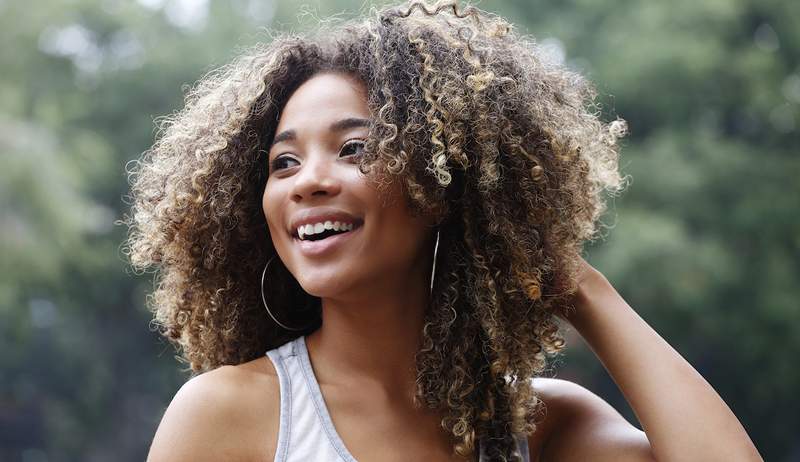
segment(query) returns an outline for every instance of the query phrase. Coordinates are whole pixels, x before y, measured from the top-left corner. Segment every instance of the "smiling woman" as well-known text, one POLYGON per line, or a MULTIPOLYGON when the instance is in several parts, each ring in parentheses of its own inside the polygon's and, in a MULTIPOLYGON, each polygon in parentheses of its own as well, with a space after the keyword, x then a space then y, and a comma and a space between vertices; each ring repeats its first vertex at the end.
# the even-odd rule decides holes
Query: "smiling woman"
POLYGON ((150 302, 165 336, 176 342, 198 376, 186 382, 170 404, 153 441, 149 460, 393 461, 398 460, 756 460, 759 456, 734 416, 707 383, 623 301, 606 279, 580 257, 581 244, 595 234, 595 222, 604 209, 603 192, 621 190, 615 142, 624 132, 624 122, 602 123, 592 109, 593 88, 581 77, 548 61, 534 40, 515 34, 508 22, 474 8, 443 1, 434 6, 417 2, 376 12, 371 19, 345 24, 304 37, 283 37, 255 49, 200 82, 187 99, 186 109, 167 121, 159 138, 133 171, 133 209, 129 247, 135 268, 159 267, 160 279, 150 302), (556 321, 561 316, 576 327, 614 377, 642 423, 645 433, 631 425, 604 401, 576 384, 540 377, 548 356, 564 347, 556 321))

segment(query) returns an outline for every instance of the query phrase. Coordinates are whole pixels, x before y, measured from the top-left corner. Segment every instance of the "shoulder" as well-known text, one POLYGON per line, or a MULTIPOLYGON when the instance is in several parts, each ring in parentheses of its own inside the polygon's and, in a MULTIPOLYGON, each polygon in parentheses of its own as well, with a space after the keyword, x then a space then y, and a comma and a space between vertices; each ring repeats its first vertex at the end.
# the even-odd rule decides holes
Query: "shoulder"
POLYGON ((632 425, 608 403, 598 396, 580 385, 566 380, 543 378, 535 378, 533 382, 534 390, 543 403, 544 415, 534 434, 528 438, 532 461, 581 461, 585 460, 602 461, 654 461, 650 445, 645 433, 632 425))
POLYGON ((224 460, 239 461, 272 459, 274 456, 279 424, 280 394, 278 380, 270 360, 264 357, 243 364, 234 366, 223 366, 190 379, 178 391, 169 405, 156 432, 147 460, 153 462, 185 460, 201 461, 224 460))

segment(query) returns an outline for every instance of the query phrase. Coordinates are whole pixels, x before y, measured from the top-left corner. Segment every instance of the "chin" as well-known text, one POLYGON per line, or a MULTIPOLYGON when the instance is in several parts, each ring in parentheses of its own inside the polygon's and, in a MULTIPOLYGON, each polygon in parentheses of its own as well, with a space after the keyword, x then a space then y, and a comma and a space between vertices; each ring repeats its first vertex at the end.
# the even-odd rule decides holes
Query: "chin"
POLYGON ((330 276, 319 274, 320 275, 305 274, 303 277, 297 278, 300 285, 306 293, 319 298, 331 298, 340 295, 344 292, 352 285, 347 277, 343 277, 340 273, 330 276))

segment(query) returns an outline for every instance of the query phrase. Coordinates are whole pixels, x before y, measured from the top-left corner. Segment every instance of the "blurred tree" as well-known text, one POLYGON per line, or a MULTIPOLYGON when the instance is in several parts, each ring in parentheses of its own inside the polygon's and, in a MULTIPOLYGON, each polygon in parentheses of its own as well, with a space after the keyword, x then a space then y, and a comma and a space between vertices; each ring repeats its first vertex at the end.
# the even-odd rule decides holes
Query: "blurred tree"
MULTIPOLYGON (((353 0, 317 1, 302 9, 290 1, 82 0, 51 2, 0 1, 0 149, 4 165, 0 176, 0 460, 142 460, 166 404, 183 381, 172 347, 151 332, 144 298, 153 283, 151 275, 132 277, 119 248, 126 231, 112 224, 127 210, 125 165, 153 143, 155 118, 181 108, 182 90, 206 72, 228 61, 241 47, 270 39, 268 30, 307 29, 320 17, 353 15, 362 5, 353 0)), ((800 3, 787 0, 714 0, 659 3, 568 1, 486 0, 478 6, 508 17, 521 31, 532 33, 553 57, 588 75, 597 84, 605 117, 623 116, 633 129, 622 150, 622 167, 633 178, 629 190, 611 203, 605 241, 590 246, 590 260, 606 274, 626 299, 715 386, 744 424, 767 460, 800 460, 800 405, 794 394, 799 390, 800 320, 798 280, 800 273, 800 206, 798 105, 800 101, 800 33, 794 25, 800 16, 800 3)), ((560 376, 574 378, 624 410, 628 407, 596 359, 575 340, 558 368, 560 376)))

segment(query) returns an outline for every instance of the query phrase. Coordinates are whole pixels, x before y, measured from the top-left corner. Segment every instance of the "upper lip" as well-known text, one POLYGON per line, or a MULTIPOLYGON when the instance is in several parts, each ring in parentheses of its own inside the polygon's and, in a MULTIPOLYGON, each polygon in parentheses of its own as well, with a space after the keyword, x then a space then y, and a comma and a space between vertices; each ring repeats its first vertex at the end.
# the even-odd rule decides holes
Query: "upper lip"
POLYGON ((337 221, 345 223, 354 223, 354 228, 360 226, 364 220, 340 209, 328 207, 316 207, 311 209, 307 209, 297 212, 293 217, 290 223, 290 232, 293 236, 297 236, 297 228, 302 225, 337 221))

